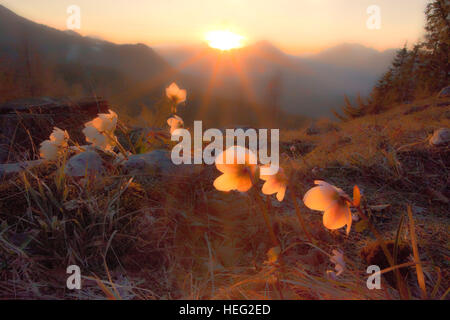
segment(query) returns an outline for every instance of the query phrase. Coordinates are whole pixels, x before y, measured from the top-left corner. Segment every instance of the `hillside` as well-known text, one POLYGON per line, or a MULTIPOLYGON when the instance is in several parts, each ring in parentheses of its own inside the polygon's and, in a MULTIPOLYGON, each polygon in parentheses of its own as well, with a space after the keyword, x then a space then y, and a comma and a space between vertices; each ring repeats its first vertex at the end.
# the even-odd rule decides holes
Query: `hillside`
MULTIPOLYGON (((220 298, 225 299, 395 299, 400 297, 393 276, 388 273, 382 279, 382 290, 368 290, 366 286, 366 268, 370 263, 388 267, 372 234, 362 222, 355 221, 348 236, 342 230, 330 231, 323 227, 321 213, 307 209, 300 200, 315 180, 327 180, 350 194, 355 184, 362 192, 364 210, 368 212, 371 222, 388 244, 400 237, 398 263, 406 263, 401 272, 409 289, 408 297, 417 298, 421 295, 414 266, 410 261, 412 253, 411 231, 416 234, 420 257, 426 277, 426 288, 430 298, 445 298, 449 284, 448 246, 449 210, 449 145, 431 146, 428 139, 436 129, 450 127, 449 100, 432 98, 409 105, 392 106, 387 113, 363 117, 343 123, 319 122, 308 130, 282 131, 283 168, 288 171, 291 182, 283 202, 265 197, 276 235, 283 250, 280 256, 268 253, 272 245, 254 199, 260 184, 247 193, 221 193, 212 187, 213 180, 220 174, 213 166, 202 166, 176 174, 160 159, 147 174, 130 174, 117 165, 107 165, 104 172, 79 179, 67 176, 54 164, 44 164, 23 174, 4 179, 0 186, 0 221, 4 262, 0 266, 1 298, 47 298, 184 299, 220 298), (65 266, 73 263, 81 265, 85 277, 82 290, 74 296, 65 289, 65 266), (346 271, 336 280, 326 277, 327 270, 334 268, 329 259, 333 249, 340 249, 345 255, 346 271), (407 210, 409 205, 416 226, 411 230, 407 210), (305 226, 300 225, 296 212, 301 214, 305 226)), ((111 163, 108 156, 103 156, 104 163, 111 163)))

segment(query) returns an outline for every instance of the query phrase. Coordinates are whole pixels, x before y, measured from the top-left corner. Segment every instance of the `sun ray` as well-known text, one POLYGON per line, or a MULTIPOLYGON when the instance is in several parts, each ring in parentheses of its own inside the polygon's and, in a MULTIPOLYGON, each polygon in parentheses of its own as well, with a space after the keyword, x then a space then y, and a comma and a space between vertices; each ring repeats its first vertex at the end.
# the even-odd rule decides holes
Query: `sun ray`
POLYGON ((263 116, 261 112, 257 106, 258 104, 258 100, 256 96, 254 87, 250 80, 248 73, 245 67, 246 63, 242 61, 242 57, 233 56, 232 59, 233 70, 235 71, 238 76, 238 78, 246 96, 248 103, 252 111, 256 118, 257 116, 256 123, 260 124, 263 116))
POLYGON ((207 84, 207 87, 202 97, 202 101, 199 108, 197 112, 197 118, 199 117, 203 117, 211 101, 212 94, 215 86, 217 78, 222 66, 222 57, 220 54, 214 62, 214 65, 211 72, 211 75, 207 84))

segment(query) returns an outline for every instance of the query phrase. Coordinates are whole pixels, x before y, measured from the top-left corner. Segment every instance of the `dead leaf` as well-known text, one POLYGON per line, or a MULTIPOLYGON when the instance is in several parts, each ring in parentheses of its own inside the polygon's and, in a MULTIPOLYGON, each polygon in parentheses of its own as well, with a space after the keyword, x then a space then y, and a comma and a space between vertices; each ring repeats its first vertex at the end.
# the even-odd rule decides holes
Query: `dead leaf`
POLYGON ((382 211, 390 207, 392 205, 388 204, 382 204, 384 205, 379 205, 369 206, 369 208, 373 211, 382 211))
POLYGON ((355 207, 359 207, 360 205, 361 195, 359 187, 356 185, 354 186, 353 195, 353 204, 355 207))
POLYGON ((281 252, 281 248, 278 246, 270 249, 269 250, 267 253, 268 260, 265 262, 268 264, 272 264, 277 262, 280 254, 281 252))

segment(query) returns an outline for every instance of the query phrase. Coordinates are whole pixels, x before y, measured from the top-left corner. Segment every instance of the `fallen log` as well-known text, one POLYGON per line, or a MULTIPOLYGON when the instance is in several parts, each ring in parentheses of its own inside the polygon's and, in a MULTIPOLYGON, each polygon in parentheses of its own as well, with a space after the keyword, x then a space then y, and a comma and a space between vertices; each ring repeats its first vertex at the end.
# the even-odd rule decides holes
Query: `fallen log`
POLYGON ((72 140, 83 145, 85 142, 85 138, 81 131, 84 123, 96 117, 98 113, 104 113, 108 111, 109 107, 108 102, 100 98, 94 97, 81 99, 76 101, 65 98, 45 98, 37 98, 13 101, 0 105, 0 163, 6 163, 16 161, 23 159, 37 159, 39 155, 39 144, 48 138, 54 127, 58 127, 68 131, 72 140))

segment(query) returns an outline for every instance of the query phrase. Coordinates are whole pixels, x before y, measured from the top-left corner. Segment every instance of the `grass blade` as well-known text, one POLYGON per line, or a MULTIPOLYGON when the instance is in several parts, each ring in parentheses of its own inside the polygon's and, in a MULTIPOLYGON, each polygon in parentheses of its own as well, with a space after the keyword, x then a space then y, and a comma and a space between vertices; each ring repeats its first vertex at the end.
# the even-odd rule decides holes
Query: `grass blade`
POLYGON ((412 214, 412 209, 410 205, 409 204, 407 208, 410 225, 410 234, 414 257, 416 264, 416 270, 418 283, 420 288, 421 288, 422 296, 423 299, 427 299, 427 294, 423 270, 419 255, 417 243, 415 230, 415 226, 412 214))

